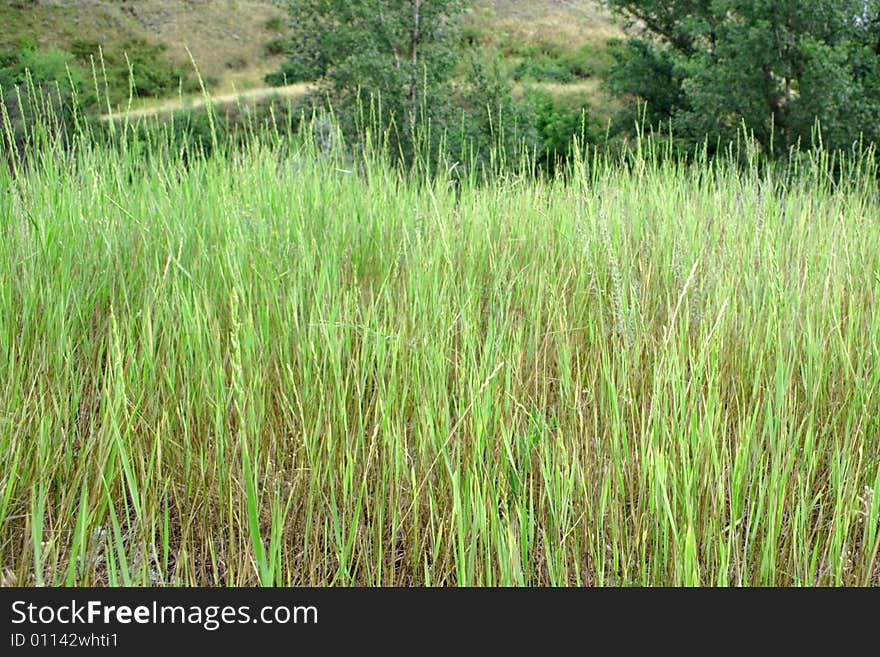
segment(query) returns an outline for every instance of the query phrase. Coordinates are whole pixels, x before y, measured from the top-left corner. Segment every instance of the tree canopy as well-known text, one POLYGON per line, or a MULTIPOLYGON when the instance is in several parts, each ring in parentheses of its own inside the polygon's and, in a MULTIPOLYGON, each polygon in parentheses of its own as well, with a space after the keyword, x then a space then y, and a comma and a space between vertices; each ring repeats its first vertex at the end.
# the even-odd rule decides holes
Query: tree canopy
POLYGON ((619 0, 607 0, 640 31, 620 58, 612 79, 616 90, 634 95, 647 103, 646 117, 654 126, 671 125, 674 133, 687 141, 729 140, 745 125, 767 152, 779 154, 798 144, 808 146, 818 136, 826 147, 845 148, 862 139, 877 141, 880 131, 880 4, 875 0, 619 0))
POLYGON ((383 111, 398 122, 398 129, 413 126, 422 119, 421 113, 436 114, 446 105, 447 89, 456 60, 458 19, 463 7, 461 0, 292 0, 288 3, 292 29, 288 60, 281 72, 274 75, 275 81, 280 76, 289 81, 322 81, 339 109, 359 97, 381 99, 383 111))

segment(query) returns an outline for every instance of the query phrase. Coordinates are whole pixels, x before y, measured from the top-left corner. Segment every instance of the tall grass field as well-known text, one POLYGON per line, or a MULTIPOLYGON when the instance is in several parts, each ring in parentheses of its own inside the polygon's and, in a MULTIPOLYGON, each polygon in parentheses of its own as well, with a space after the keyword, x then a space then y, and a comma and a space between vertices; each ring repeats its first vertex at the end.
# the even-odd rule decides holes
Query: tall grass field
POLYGON ((880 195, 871 158, 813 155, 774 171, 720 158, 685 164, 657 156, 664 145, 646 141, 628 158, 582 157, 565 176, 432 177, 404 173, 378 154, 354 162, 342 153, 325 153, 307 136, 283 147, 259 137, 241 152, 183 159, 171 144, 146 157, 125 142, 63 151, 49 142, 0 170, 0 577, 5 585, 372 585, 413 586, 880 585, 880 195))

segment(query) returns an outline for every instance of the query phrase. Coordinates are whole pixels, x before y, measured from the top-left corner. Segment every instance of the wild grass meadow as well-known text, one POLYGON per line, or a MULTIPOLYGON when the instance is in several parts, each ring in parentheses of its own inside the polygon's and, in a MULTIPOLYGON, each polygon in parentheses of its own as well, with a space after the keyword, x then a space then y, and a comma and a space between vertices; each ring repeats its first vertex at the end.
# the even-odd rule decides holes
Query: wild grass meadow
POLYGON ((551 178, 503 173, 489 180, 440 171, 430 177, 392 167, 379 150, 361 160, 322 151, 307 135, 290 143, 255 137, 243 151, 184 159, 171 142, 146 156, 124 140, 106 147, 85 141, 67 152, 49 142, 0 169, 0 572, 5 585, 784 585, 879 585, 880 581, 880 212, 876 170, 870 157, 814 154, 779 168, 701 157, 689 164, 662 156, 663 144, 645 140, 626 158, 580 156, 570 171, 551 178))

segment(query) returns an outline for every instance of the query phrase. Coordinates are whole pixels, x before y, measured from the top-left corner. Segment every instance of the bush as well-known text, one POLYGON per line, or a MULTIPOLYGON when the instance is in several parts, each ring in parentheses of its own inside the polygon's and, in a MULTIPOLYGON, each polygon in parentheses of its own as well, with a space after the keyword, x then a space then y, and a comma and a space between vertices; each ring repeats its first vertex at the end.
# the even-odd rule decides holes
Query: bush
POLYGON ((567 102, 554 98, 547 90, 531 89, 526 92, 526 99, 531 106, 535 117, 535 128, 539 136, 543 155, 538 163, 546 170, 554 171, 562 164, 570 160, 574 154, 574 141, 583 146, 597 142, 597 132, 595 122, 591 116, 589 107, 579 102, 567 102))
POLYGON ((5 51, 0 54, 0 100, 3 114, 8 123, 1 132, 10 157, 23 156, 37 140, 51 140, 58 137, 63 139, 70 135, 74 120, 74 103, 76 98, 82 103, 84 76, 75 66, 72 54, 57 50, 40 51, 28 46, 16 51, 5 51))
POLYGON ((181 88, 185 91, 197 91, 199 87, 198 82, 192 79, 185 69, 170 62, 165 54, 166 48, 163 44, 152 44, 140 39, 127 40, 118 50, 102 50, 98 41, 83 39, 75 39, 71 44, 71 52, 78 64, 87 70, 90 76, 93 60, 98 68, 99 80, 103 81, 103 72, 106 71, 106 88, 101 90, 113 105, 127 101, 130 92, 139 97, 159 97, 177 93, 181 88))
POLYGON ((272 17, 265 22, 264 27, 267 31, 274 32, 278 32, 283 30, 285 26, 282 18, 278 17, 272 17))
POLYGON ((264 47, 264 52, 270 56, 276 56, 284 54, 286 49, 286 40, 280 37, 275 37, 267 42, 264 47))
POLYGON ((515 80, 545 81, 565 84, 599 75, 605 75, 613 64, 613 58, 604 51, 597 51, 593 45, 586 45, 576 50, 562 50, 558 46, 534 45, 521 49, 517 54, 524 59, 514 69, 512 73, 515 80))
POLYGON ((320 77, 320 72, 309 65, 294 58, 288 58, 282 65, 280 70, 267 74, 263 79, 269 84, 273 86, 282 86, 299 82, 310 82, 315 80, 320 77))
POLYGON ((576 76, 569 66, 557 59, 545 55, 540 57, 526 60, 517 65, 513 72, 513 79, 518 80, 545 81, 560 83, 570 83, 576 80, 576 76))

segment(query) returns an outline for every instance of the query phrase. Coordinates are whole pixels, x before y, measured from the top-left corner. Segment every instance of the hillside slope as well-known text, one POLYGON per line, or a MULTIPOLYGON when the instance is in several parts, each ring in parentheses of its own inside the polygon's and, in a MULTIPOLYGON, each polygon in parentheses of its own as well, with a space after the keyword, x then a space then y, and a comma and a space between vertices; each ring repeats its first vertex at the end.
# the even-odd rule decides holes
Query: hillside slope
POLYGON ((201 74, 219 91, 261 84, 262 75, 278 66, 280 59, 267 53, 266 48, 271 40, 280 36, 285 13, 276 0, 52 0, 12 0, 0 3, 0 49, 13 47, 29 41, 43 47, 69 48, 77 39, 98 42, 105 48, 121 49, 136 40, 165 45, 167 57, 173 62, 191 68, 188 48, 197 63, 201 74))
MULTIPOLYGON (((204 76, 218 81, 221 88, 253 86, 261 82, 263 74, 279 65, 280 56, 269 54, 267 47, 272 40, 282 37, 286 18, 283 0, 8 0, 0 3, 0 50, 30 41, 44 47, 68 48, 77 39, 96 41, 107 47, 118 47, 137 38, 166 46, 169 58, 177 64, 190 65, 187 47, 191 52, 204 76)), ((480 45, 497 47, 510 56, 531 46, 545 47, 551 45, 564 50, 576 50, 588 45, 600 51, 609 39, 620 35, 620 31, 598 0, 476 0, 466 19, 466 31, 477 36, 480 45)))
MULTIPOLYGON (((159 45, 165 49, 161 57, 182 71, 192 71, 191 53, 202 77, 215 97, 234 97, 236 93, 247 91, 257 96, 269 92, 263 80, 266 73, 279 68, 283 57, 278 46, 283 38, 287 19, 284 0, 10 0, 0 3, 0 51, 27 43, 70 50, 78 43, 87 42, 92 53, 100 44, 105 53, 114 52, 123 63, 122 53, 159 45)), ((475 0, 466 14, 463 28, 466 39, 477 49, 500 53, 505 71, 515 80, 518 93, 527 87, 543 88, 572 106, 589 106, 593 114, 603 120, 614 113, 617 101, 604 91, 602 82, 610 64, 608 42, 623 35, 621 29, 598 0, 475 0)), ((179 97, 176 91, 167 98, 151 98, 149 94, 136 101, 137 113, 175 109, 198 101, 179 97)), ((192 82, 185 96, 191 96, 199 87, 192 82)))

